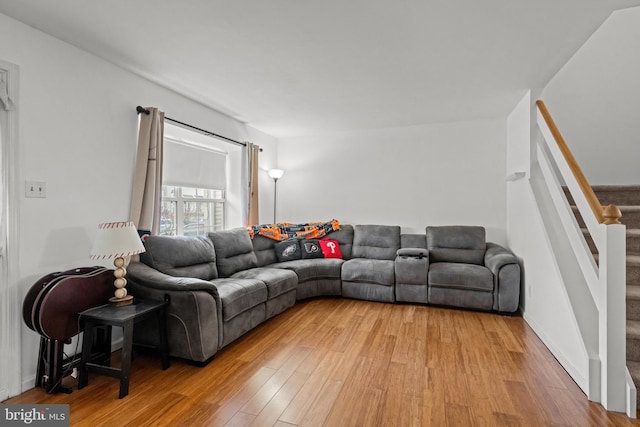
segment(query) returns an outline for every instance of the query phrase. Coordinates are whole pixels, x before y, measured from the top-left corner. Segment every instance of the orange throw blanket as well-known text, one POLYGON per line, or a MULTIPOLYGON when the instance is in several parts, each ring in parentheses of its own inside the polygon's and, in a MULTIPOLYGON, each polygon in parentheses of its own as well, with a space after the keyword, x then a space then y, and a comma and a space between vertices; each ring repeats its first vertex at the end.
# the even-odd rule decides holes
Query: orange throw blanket
POLYGON ((283 241, 293 238, 304 238, 308 239, 325 237, 329 232, 340 230, 340 224, 338 220, 334 219, 328 222, 313 222, 301 224, 284 223, 270 224, 264 224, 247 227, 251 238, 258 234, 268 238, 279 241, 283 241))

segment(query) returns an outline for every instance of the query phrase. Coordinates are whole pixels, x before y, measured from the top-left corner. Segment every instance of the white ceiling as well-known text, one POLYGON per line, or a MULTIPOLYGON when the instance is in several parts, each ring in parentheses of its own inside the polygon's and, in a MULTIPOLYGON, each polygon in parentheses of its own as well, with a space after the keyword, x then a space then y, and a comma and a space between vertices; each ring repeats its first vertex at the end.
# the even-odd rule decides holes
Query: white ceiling
MULTIPOLYGON (((614 9, 640 5, 640 0, 329 0, 321 1, 295 0, 170 0, 120 0, 98 1, 76 0, 0 0, 0 12, 135 72, 276 137, 338 130, 382 128, 450 121, 504 117, 528 88, 542 88, 614 9)), ((171 116, 171 106, 160 106, 171 116)))

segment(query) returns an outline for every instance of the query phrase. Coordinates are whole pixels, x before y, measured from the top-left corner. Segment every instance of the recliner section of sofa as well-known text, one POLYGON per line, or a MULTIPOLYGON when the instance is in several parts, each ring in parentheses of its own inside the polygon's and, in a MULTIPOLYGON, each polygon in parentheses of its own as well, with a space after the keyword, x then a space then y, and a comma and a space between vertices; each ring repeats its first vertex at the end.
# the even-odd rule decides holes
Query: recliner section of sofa
POLYGON ((512 312, 518 309, 520 290, 520 266, 512 253, 498 245, 486 242, 484 228, 471 226, 426 227, 427 246, 430 264, 428 273, 429 303, 434 304, 484 310, 493 310, 501 312, 512 312))
MULTIPOLYGON (((200 364, 208 363, 218 351, 260 324, 293 306, 296 301, 319 296, 339 296, 383 302, 400 302, 442 305, 510 313, 517 311, 520 292, 520 268, 517 258, 508 250, 496 244, 484 242, 484 228, 464 226, 426 227, 426 234, 402 234, 399 226, 361 225, 342 225, 341 229, 327 236, 339 242, 343 258, 316 258, 278 262, 274 249, 275 241, 258 235, 251 239, 245 228, 214 232, 198 237, 150 236, 145 242, 146 252, 140 255, 140 262, 133 262, 128 266, 129 291, 140 298, 169 299, 168 324, 170 354, 200 364)), ((135 330, 136 342, 155 344, 147 329, 156 327, 150 323, 135 330)))
POLYGON ((395 271, 394 262, 401 243, 400 226, 370 225, 355 225, 354 230, 352 258, 343 264, 341 276, 342 280, 342 295, 346 297, 383 302, 395 302, 395 271))

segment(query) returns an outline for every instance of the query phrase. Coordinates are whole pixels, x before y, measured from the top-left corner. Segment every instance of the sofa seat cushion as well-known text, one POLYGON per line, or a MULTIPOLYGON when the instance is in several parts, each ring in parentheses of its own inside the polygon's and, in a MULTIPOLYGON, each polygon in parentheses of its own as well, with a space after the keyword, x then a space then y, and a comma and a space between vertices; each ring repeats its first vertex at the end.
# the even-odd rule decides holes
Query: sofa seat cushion
POLYGON ((428 276, 428 283, 430 287, 436 287, 493 292, 494 282, 492 273, 486 267, 473 264, 451 263, 442 262, 430 264, 428 276))
POLYGON ((262 281, 254 279, 228 279, 218 279, 211 281, 217 288, 222 307, 222 317, 225 322, 267 301, 267 289, 265 285, 262 281))
POLYGON ((394 261, 355 258, 345 262, 342 267, 342 281, 357 282, 375 284, 387 286, 393 286, 395 281, 394 261))
POLYGON ((296 273, 299 284, 310 280, 331 279, 341 279, 341 268, 344 260, 335 258, 327 259, 321 258, 323 259, 304 259, 284 262, 271 265, 271 267, 282 269, 290 270, 296 273))
POLYGON ((242 279, 253 279, 262 281, 266 286, 268 293, 267 299, 271 299, 290 291, 296 289, 298 281, 297 275, 292 271, 280 269, 263 267, 241 271, 236 273, 231 277, 242 279))

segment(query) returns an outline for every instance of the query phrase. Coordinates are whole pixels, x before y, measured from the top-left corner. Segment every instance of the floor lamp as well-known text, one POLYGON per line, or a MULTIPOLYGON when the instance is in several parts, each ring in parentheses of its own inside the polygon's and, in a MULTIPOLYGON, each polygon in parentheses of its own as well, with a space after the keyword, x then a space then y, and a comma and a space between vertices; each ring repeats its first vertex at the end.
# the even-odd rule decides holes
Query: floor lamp
POLYGON ((274 180, 274 217, 273 221, 275 225, 276 222, 276 217, 277 195, 277 181, 283 176, 284 172, 284 170, 280 169, 272 169, 268 171, 269 176, 274 180))

